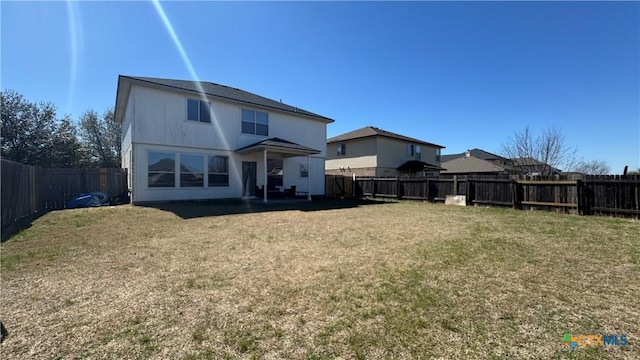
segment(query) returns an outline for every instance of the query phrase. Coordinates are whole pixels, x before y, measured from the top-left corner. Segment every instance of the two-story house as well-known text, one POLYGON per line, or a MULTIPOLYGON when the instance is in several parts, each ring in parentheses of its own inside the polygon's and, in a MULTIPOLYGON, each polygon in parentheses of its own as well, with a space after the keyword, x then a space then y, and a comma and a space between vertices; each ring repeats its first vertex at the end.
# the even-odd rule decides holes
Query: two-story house
POLYGON ((124 76, 119 76, 116 99, 115 118, 122 126, 122 166, 128 170, 129 183, 133 203, 179 200, 251 197, 258 195, 267 200, 268 174, 281 175, 279 187, 294 189, 309 197, 324 194, 324 173, 326 146, 326 126, 332 119, 238 89, 208 82, 124 76))
POLYGON ((440 153, 444 146, 439 145, 383 130, 372 126, 369 126, 327 139, 327 158, 325 168, 326 174, 334 174, 364 176, 423 176, 436 173, 443 170, 440 166, 440 153))

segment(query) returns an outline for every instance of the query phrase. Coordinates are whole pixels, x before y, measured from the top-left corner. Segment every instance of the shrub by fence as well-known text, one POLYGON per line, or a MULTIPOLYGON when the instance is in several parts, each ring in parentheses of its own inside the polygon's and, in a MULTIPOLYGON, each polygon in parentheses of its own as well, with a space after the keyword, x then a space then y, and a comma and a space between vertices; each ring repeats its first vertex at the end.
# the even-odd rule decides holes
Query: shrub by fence
POLYGON ((444 176, 425 178, 381 178, 359 177, 355 179, 353 195, 415 200, 444 201, 447 195, 465 195, 467 205, 480 205, 507 206, 519 209, 544 210, 569 213, 577 213, 582 215, 605 214, 632 216, 637 219, 640 215, 640 177, 636 175, 630 176, 615 176, 531 177, 489 176, 477 177, 444 176))
POLYGON ((106 194, 111 198, 115 198, 121 201, 128 201, 128 193, 126 169, 108 168, 72 168, 68 169, 50 168, 44 168, 17 163, 2 159, 1 164, 1 226, 4 228, 22 218, 36 213, 65 208, 70 198, 81 193, 86 193, 92 191, 100 191, 106 194))

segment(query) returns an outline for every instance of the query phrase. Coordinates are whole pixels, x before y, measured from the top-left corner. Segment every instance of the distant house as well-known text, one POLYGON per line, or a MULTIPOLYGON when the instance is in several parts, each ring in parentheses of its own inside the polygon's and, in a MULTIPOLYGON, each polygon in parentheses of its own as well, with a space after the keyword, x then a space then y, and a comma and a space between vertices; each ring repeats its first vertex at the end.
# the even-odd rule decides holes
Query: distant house
POLYGON ((513 163, 510 159, 479 149, 471 149, 463 153, 442 155, 442 161, 441 166, 446 169, 441 172, 441 174, 458 175, 495 175, 512 174, 516 172, 513 167, 513 163))
POLYGON ((550 165, 532 158, 530 157, 524 157, 522 158, 516 158, 512 159, 514 167, 519 174, 536 176, 541 175, 547 176, 552 175, 557 175, 562 173, 562 171, 550 165))
POLYGON ((327 139, 327 157, 325 168, 327 174, 355 175, 360 176, 421 176, 436 173, 442 170, 440 163, 440 153, 443 146, 387 131, 375 127, 369 126, 327 139))
POLYGON ((332 119, 245 91, 215 83, 140 77, 119 76, 114 117, 122 126, 122 166, 128 169, 129 183, 133 203, 157 201, 248 197, 261 196, 267 201, 267 188, 294 189, 308 196, 324 194, 324 178, 326 146, 326 126, 332 119))

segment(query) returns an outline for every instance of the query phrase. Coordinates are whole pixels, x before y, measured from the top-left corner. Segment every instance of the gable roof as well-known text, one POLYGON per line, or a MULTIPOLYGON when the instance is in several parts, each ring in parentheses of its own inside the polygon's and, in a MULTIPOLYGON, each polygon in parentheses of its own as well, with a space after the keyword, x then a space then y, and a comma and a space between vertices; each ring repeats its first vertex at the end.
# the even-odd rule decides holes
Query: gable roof
POLYGON ((446 148, 443 146, 439 145, 420 140, 402 135, 380 129, 372 126, 369 126, 359 129, 340 135, 327 139, 327 143, 332 143, 346 141, 356 139, 376 136, 380 136, 404 141, 425 145, 438 148, 446 148))
POLYGON ((276 110, 301 116, 300 115, 329 123, 335 120, 296 107, 236 88, 210 82, 143 77, 139 77, 120 75, 118 81, 118 92, 116 102, 116 120, 121 121, 125 109, 121 109, 118 113, 118 103, 127 101, 131 84, 134 83, 151 86, 167 88, 198 94, 203 93, 210 97, 221 99, 264 108, 276 110))
MULTIPOLYGON (((502 160, 507 161, 510 159, 479 149, 475 148, 467 151, 470 152, 470 155, 476 158, 484 160, 502 160)), ((441 162, 449 161, 453 159, 466 156, 466 152, 462 152, 464 153, 455 154, 441 155, 441 162)))
POLYGON ((490 161, 471 156, 469 157, 460 157, 447 161, 442 161, 441 166, 447 170, 441 172, 441 174, 451 174, 474 173, 484 173, 507 172, 508 168, 490 161))
POLYGON ((280 138, 275 137, 259 141, 255 143, 237 149, 236 152, 243 153, 249 153, 267 150, 269 150, 285 154, 298 155, 303 154, 307 155, 320 153, 321 151, 280 138))

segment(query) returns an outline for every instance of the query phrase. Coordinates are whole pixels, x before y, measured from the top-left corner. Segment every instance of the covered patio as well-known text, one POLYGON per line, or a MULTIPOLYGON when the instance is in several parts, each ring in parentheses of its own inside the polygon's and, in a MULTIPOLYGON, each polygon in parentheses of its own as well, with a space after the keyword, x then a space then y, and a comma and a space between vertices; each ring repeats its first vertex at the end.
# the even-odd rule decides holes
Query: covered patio
POLYGON ((306 192, 307 200, 311 200, 311 176, 310 155, 321 153, 321 151, 286 140, 274 137, 260 141, 250 145, 237 149, 235 153, 242 154, 246 154, 263 153, 263 172, 262 177, 264 181, 262 192, 263 202, 268 202, 268 179, 269 173, 267 165, 269 159, 283 159, 291 157, 295 157, 306 156, 307 184, 307 188, 306 192))

